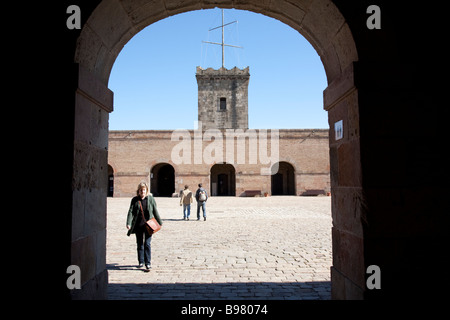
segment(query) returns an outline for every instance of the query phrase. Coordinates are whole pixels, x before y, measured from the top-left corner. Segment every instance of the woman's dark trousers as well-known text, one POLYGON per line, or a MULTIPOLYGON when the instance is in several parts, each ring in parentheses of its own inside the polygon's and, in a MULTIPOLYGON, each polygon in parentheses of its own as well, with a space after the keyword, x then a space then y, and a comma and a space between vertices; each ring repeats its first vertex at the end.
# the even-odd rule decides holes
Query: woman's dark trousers
POLYGON ((137 251, 139 264, 144 263, 150 265, 151 263, 151 241, 152 237, 146 232, 145 227, 141 227, 143 228, 138 228, 138 230, 136 230, 136 235, 137 251), (145 242, 144 240, 145 237, 145 242))

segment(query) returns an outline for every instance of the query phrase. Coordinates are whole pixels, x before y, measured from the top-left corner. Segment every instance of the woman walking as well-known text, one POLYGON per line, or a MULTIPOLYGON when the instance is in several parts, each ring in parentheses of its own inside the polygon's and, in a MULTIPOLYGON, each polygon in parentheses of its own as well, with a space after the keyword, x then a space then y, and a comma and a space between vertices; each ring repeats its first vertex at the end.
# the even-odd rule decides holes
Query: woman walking
POLYGON ((145 265, 147 271, 151 270, 151 243, 152 235, 147 232, 144 223, 154 217, 161 226, 162 222, 158 212, 154 198, 148 193, 149 191, 147 184, 143 182, 138 185, 137 192, 137 196, 132 198, 127 217, 127 222, 128 236, 133 233, 136 235, 138 262, 139 263, 138 267, 141 268, 145 265))

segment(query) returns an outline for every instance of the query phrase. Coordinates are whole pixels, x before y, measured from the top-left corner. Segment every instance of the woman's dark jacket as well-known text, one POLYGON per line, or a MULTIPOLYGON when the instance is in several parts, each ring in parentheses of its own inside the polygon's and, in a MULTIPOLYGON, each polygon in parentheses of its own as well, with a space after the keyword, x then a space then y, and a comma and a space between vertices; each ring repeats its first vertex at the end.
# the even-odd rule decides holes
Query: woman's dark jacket
POLYGON ((162 227, 162 221, 159 215, 157 208, 156 203, 154 199, 151 195, 147 195, 143 200, 138 196, 132 198, 130 206, 127 217, 127 225, 129 225, 132 227, 128 231, 127 235, 130 236, 130 234, 135 233, 136 224, 137 220, 137 217, 142 215, 139 202, 142 201, 148 201, 146 208, 144 211, 144 216, 147 221, 151 219, 151 218, 155 218, 162 227))

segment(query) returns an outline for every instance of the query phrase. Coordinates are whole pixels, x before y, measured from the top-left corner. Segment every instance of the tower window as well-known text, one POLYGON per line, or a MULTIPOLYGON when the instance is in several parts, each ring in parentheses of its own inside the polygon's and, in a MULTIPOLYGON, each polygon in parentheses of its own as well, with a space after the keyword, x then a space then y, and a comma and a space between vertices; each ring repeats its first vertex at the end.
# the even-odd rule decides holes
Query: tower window
POLYGON ((226 110, 226 98, 220 98, 220 103, 219 110, 222 111, 226 110))

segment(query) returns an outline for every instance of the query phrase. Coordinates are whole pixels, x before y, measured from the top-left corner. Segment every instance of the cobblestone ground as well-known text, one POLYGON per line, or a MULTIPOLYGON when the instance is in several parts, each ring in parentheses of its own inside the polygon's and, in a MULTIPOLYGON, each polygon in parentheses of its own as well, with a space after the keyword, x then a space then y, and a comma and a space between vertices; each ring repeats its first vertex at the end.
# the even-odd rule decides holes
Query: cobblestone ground
POLYGON ((137 268, 137 256, 134 234, 127 238, 125 224, 131 198, 108 198, 107 227, 107 266, 109 279, 108 292, 109 299, 190 299, 194 300, 209 299, 331 299, 330 268, 332 260, 331 241, 331 197, 312 197, 274 196, 265 198, 211 197, 207 203, 207 221, 196 220, 196 203, 192 207, 190 221, 183 221, 179 198, 155 198, 163 223, 163 229, 152 238, 152 269, 149 273, 137 268))

